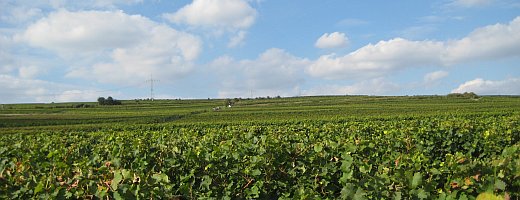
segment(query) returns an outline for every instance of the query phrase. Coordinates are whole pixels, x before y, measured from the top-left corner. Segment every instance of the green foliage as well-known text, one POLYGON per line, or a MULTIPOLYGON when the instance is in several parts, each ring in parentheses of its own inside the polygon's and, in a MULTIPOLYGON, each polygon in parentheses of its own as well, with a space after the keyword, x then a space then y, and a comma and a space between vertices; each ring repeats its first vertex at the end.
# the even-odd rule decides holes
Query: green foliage
POLYGON ((465 92, 463 93, 451 93, 447 95, 447 97, 456 98, 463 98, 476 99, 480 97, 476 94, 472 92, 465 92))
POLYGON ((90 132, 47 132, 31 134, 12 134, 0 136, 0 198, 101 198, 128 199, 152 197, 175 198, 247 198, 274 199, 278 198, 301 199, 329 198, 358 199, 392 199, 473 198, 489 189, 500 194, 507 192, 513 197, 518 197, 518 167, 520 151, 518 141, 520 116, 515 115, 503 117, 483 117, 438 119, 434 118, 420 118, 403 121, 398 120, 333 123, 322 121, 268 125, 242 125, 171 127, 156 131, 131 130, 121 131, 107 130, 90 132))
POLYGON ((502 200, 505 198, 503 197, 497 196, 491 193, 487 192, 483 193, 482 193, 477 196, 476 200, 502 200))
POLYGON ((113 99, 110 95, 109 97, 105 99, 104 97, 99 97, 97 100, 99 105, 120 105, 122 104, 121 101, 113 99))
POLYGON ((0 117, 0 199, 146 199, 150 198, 179 199, 480 199, 489 194, 498 197, 520 198, 520 119, 518 98, 500 97, 484 97, 478 101, 457 98, 435 97, 308 97, 310 98, 242 100, 232 109, 225 109, 220 112, 203 112, 221 104, 223 100, 154 101, 110 107, 98 106, 86 109, 71 108, 71 104, 35 105, 44 107, 37 109, 32 105, 10 105, 6 112, 16 111, 25 115, 6 115, 0 117))

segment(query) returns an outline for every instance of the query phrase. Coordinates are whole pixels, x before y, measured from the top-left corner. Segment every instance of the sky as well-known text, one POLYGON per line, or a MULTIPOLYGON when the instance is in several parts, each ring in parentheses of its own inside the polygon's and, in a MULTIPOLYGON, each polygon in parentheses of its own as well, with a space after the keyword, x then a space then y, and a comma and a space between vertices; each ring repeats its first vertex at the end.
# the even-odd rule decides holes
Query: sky
POLYGON ((99 96, 111 96, 117 99, 150 99, 153 84, 153 97, 163 99, 256 97, 330 95, 442 95, 453 93, 474 92, 480 95, 520 95, 520 0, 448 0, 428 1, 406 0, 397 1, 353 0, 161 0, 86 0, 78 1, 56 0, 1 0, 0 5, 0 103, 65 102, 96 101, 99 96))

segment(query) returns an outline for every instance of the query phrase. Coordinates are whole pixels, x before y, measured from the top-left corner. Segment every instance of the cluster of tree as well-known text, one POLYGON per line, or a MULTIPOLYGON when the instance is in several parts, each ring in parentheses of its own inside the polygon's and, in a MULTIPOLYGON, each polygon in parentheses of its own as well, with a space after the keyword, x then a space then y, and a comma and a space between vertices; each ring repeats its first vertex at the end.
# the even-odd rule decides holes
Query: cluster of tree
POLYGON ((110 96, 106 98, 102 97, 99 97, 97 101, 98 101, 99 105, 120 105, 122 104, 121 101, 114 99, 110 96))
POLYGON ((466 92, 462 93, 451 93, 446 96, 448 97, 463 98, 467 98, 474 99, 479 98, 479 96, 473 92, 466 92))
POLYGON ((264 97, 257 97, 254 99, 269 99, 276 98, 277 99, 282 98, 282 97, 278 95, 279 96, 273 97, 268 96, 264 97))
POLYGON ((230 107, 234 105, 236 103, 240 101, 240 100, 239 98, 236 98, 232 99, 226 99, 224 105, 228 107, 230 107))

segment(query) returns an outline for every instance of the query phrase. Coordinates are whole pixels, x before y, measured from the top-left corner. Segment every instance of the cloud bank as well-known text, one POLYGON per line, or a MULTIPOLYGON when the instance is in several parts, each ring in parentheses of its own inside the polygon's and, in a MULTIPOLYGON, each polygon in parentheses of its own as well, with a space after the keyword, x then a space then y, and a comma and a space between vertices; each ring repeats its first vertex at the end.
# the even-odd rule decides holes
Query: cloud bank
POLYGON ((486 80, 479 78, 472 80, 468 81, 462 84, 455 89, 450 92, 454 93, 475 92, 476 94, 483 95, 516 95, 520 94, 520 78, 509 78, 505 80, 486 80))
POLYGON ((93 79, 105 83, 125 84, 137 80, 141 81, 152 74, 164 78, 181 77, 192 69, 192 62, 197 58, 202 50, 202 42, 198 37, 172 28, 166 25, 157 23, 145 17, 138 15, 129 15, 121 11, 83 11, 73 12, 65 10, 60 10, 32 24, 21 34, 14 36, 19 41, 25 42, 32 46, 53 51, 68 60, 95 60, 94 64, 89 62, 87 66, 77 66, 71 69, 67 75, 68 77, 93 79))
POLYGON ((186 24, 191 26, 209 28, 238 29, 245 29, 250 27, 255 22, 257 15, 257 11, 249 5, 248 1, 242 0, 194 0, 192 3, 185 6, 176 12, 165 14, 164 17, 174 23, 186 24))
POLYGON ((327 79, 352 79, 375 78, 390 74, 400 70, 429 66, 448 66, 461 63, 465 63, 486 60, 493 60, 511 57, 516 57, 520 56, 520 33, 520 17, 518 17, 507 24, 496 24, 477 29, 462 39, 450 41, 413 41, 401 38, 396 38, 389 40, 367 45, 355 51, 343 56, 338 56, 334 54, 324 55, 320 57, 308 67, 306 71, 312 76, 327 79))

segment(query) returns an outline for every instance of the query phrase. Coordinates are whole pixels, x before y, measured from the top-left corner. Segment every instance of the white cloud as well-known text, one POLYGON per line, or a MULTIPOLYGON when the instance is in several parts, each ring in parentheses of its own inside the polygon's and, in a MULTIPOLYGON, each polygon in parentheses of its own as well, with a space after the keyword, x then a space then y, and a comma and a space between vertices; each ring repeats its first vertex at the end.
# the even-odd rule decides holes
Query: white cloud
POLYGON ((465 62, 477 60, 481 60, 498 59, 506 57, 516 56, 516 57, 520 56, 520 30, 520 17, 517 17, 508 24, 499 24, 491 25, 480 28, 477 29, 464 38, 447 43, 446 53, 444 55, 444 62, 448 64, 459 62, 465 62))
POLYGON ((304 91, 304 95, 387 95, 394 94, 400 90, 400 86, 397 84, 390 81, 381 78, 378 78, 359 82, 352 85, 345 86, 337 85, 329 85, 312 88, 306 91, 304 91))
MULTIPOLYGON (((172 23, 188 25, 191 29, 200 30, 211 36, 221 37, 224 33, 231 35, 230 39, 228 43, 228 48, 232 48, 243 45, 246 35, 246 30, 255 23, 257 16, 257 11, 249 4, 255 2, 250 0, 193 0, 191 3, 183 7, 174 13, 166 13, 161 16, 172 23)), ((256 3, 260 3, 258 0, 256 3)))
POLYGON ((186 24, 197 27, 224 29, 245 29, 250 27, 255 22, 257 14, 257 11, 249 5, 248 1, 244 0, 194 0, 192 3, 185 6, 176 12, 174 13, 165 14, 164 17, 174 23, 179 23, 186 24))
POLYGON ((441 71, 437 71, 429 73, 424 76, 424 82, 429 83, 434 82, 443 78, 447 77, 449 74, 448 72, 440 70, 441 71))
POLYGON ((84 52, 99 51, 119 47, 125 47, 130 46, 140 41, 147 36, 147 31, 153 28, 155 24, 144 17, 137 15, 128 15, 120 11, 113 12, 111 11, 87 11, 73 12, 63 10, 52 13, 47 17, 41 19, 27 28, 24 33, 16 36, 16 39, 28 42, 31 46, 40 47, 57 51, 63 54, 84 52))
POLYGON ((244 44, 244 40, 246 36, 247 32, 243 31, 239 31, 236 35, 231 38, 228 44, 228 48, 232 48, 243 45, 244 44))
POLYGON ((481 60, 492 60, 520 56, 520 17, 517 17, 508 24, 497 24, 484 27, 477 29, 462 39, 449 41, 415 41, 398 38, 367 45, 355 51, 343 56, 337 56, 333 54, 322 56, 313 63, 307 68, 306 72, 313 76, 329 79, 374 78, 383 76, 403 69, 428 66, 447 66, 481 60))
POLYGON ((315 46, 318 48, 323 48, 321 49, 328 48, 336 48, 343 47, 347 45, 348 39, 344 33, 336 32, 332 32, 334 33, 326 33, 324 34, 316 41, 315 46))
POLYGON ((473 92, 480 95, 520 95, 520 78, 511 78, 503 80, 486 80, 479 78, 473 80, 465 82, 452 91, 452 93, 456 93, 473 92))
POLYGON ((419 65, 439 65, 439 57, 444 45, 440 42, 430 41, 411 41, 400 38, 396 38, 388 41, 381 41, 374 45, 370 44, 344 56, 338 57, 334 55, 326 55, 321 57, 308 67, 307 72, 314 76, 330 79, 368 78, 379 77, 388 73, 398 70, 419 65))
POLYGON ((16 36, 19 41, 25 41, 31 45, 55 51, 62 56, 67 58, 73 63, 83 59, 95 60, 95 63, 84 64, 85 66, 73 68, 66 76, 76 78, 86 78, 99 81, 120 84, 145 80, 150 74, 154 74, 160 78, 178 78, 190 71, 193 62, 201 52, 202 44, 198 37, 173 29, 166 25, 154 22, 145 17, 138 15, 128 15, 121 11, 85 11, 73 12, 62 10, 49 15, 29 26, 24 33, 16 36))
POLYGON ((297 94, 300 84, 303 83, 303 69, 310 61, 296 57, 280 49, 273 48, 267 50, 254 60, 241 60, 237 61, 230 57, 225 56, 217 59, 211 64, 212 68, 219 72, 219 77, 221 80, 221 88, 219 92, 219 97, 249 97, 252 90, 255 96, 289 96, 297 94))

